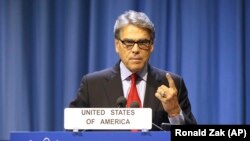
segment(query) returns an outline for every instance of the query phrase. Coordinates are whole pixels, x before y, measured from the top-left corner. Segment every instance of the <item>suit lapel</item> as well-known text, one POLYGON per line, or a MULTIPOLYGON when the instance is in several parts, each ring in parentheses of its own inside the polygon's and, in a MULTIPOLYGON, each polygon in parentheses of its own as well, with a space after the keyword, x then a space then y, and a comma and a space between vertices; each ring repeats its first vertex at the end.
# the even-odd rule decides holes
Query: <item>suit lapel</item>
POLYGON ((161 83, 161 79, 159 79, 159 78, 151 67, 149 65, 148 70, 148 75, 147 79, 146 90, 144 102, 144 107, 151 107, 153 111, 157 109, 159 107, 160 101, 155 97, 155 93, 157 89, 160 85, 161 83))
POLYGON ((107 82, 105 88, 106 89, 106 93, 105 93, 108 98, 108 103, 112 104, 108 106, 113 107, 117 107, 116 100, 119 98, 117 97, 123 96, 123 92, 121 79, 120 74, 119 67, 116 65, 110 74, 107 74, 107 78, 106 76, 107 82))

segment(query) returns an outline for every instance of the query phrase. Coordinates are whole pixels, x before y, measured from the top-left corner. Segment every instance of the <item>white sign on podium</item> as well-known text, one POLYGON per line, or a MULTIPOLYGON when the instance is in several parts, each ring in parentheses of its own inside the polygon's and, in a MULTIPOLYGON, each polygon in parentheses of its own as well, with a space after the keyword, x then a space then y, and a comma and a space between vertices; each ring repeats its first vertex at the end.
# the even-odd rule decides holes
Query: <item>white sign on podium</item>
POLYGON ((152 127, 152 109, 150 108, 65 108, 64 111, 64 128, 67 130, 121 130, 131 130, 135 129, 140 130, 150 130, 152 127))

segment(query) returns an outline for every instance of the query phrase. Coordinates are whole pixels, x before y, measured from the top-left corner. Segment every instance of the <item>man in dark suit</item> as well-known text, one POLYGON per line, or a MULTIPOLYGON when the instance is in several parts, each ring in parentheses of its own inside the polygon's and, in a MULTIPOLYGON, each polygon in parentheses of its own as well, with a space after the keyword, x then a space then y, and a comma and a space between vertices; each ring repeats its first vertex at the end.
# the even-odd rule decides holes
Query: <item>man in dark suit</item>
MULTIPOLYGON (((136 86, 141 103, 141 107, 147 107, 152 108, 153 114, 153 123, 159 126, 163 123, 178 124, 196 124, 196 120, 192 113, 191 106, 188 96, 188 93, 183 79, 179 75, 153 67, 148 62, 150 55, 153 51, 154 47, 155 30, 153 24, 147 16, 147 15, 141 12, 132 11, 130 10, 119 16, 114 26, 115 44, 115 49, 120 58, 117 64, 113 68, 109 68, 104 70, 88 74, 83 77, 76 99, 70 103, 70 107, 117 107, 116 101, 121 96, 128 98, 131 80, 130 79, 130 74, 135 74, 139 77, 136 82, 136 86)), ((159 130, 154 125, 152 130, 159 130)))

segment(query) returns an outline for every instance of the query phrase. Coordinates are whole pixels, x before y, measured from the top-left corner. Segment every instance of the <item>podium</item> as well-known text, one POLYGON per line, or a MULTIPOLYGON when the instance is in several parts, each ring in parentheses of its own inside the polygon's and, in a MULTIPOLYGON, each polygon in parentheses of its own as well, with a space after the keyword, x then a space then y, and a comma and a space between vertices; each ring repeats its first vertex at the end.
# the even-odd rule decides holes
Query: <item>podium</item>
POLYGON ((138 131, 139 132, 123 131, 86 131, 80 132, 60 131, 49 131, 51 132, 43 131, 30 132, 26 131, 18 131, 14 132, 10 132, 10 141, 170 141, 170 132, 168 131, 148 131, 144 132, 138 131))

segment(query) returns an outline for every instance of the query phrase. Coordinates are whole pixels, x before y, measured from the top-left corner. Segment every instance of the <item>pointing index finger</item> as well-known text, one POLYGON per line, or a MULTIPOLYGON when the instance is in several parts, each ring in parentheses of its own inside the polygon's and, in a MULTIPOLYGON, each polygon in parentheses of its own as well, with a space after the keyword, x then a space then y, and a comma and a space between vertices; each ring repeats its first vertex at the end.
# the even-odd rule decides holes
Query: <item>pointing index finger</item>
POLYGON ((169 73, 166 73, 166 77, 169 83, 169 87, 172 88, 176 88, 175 85, 174 81, 169 73))

